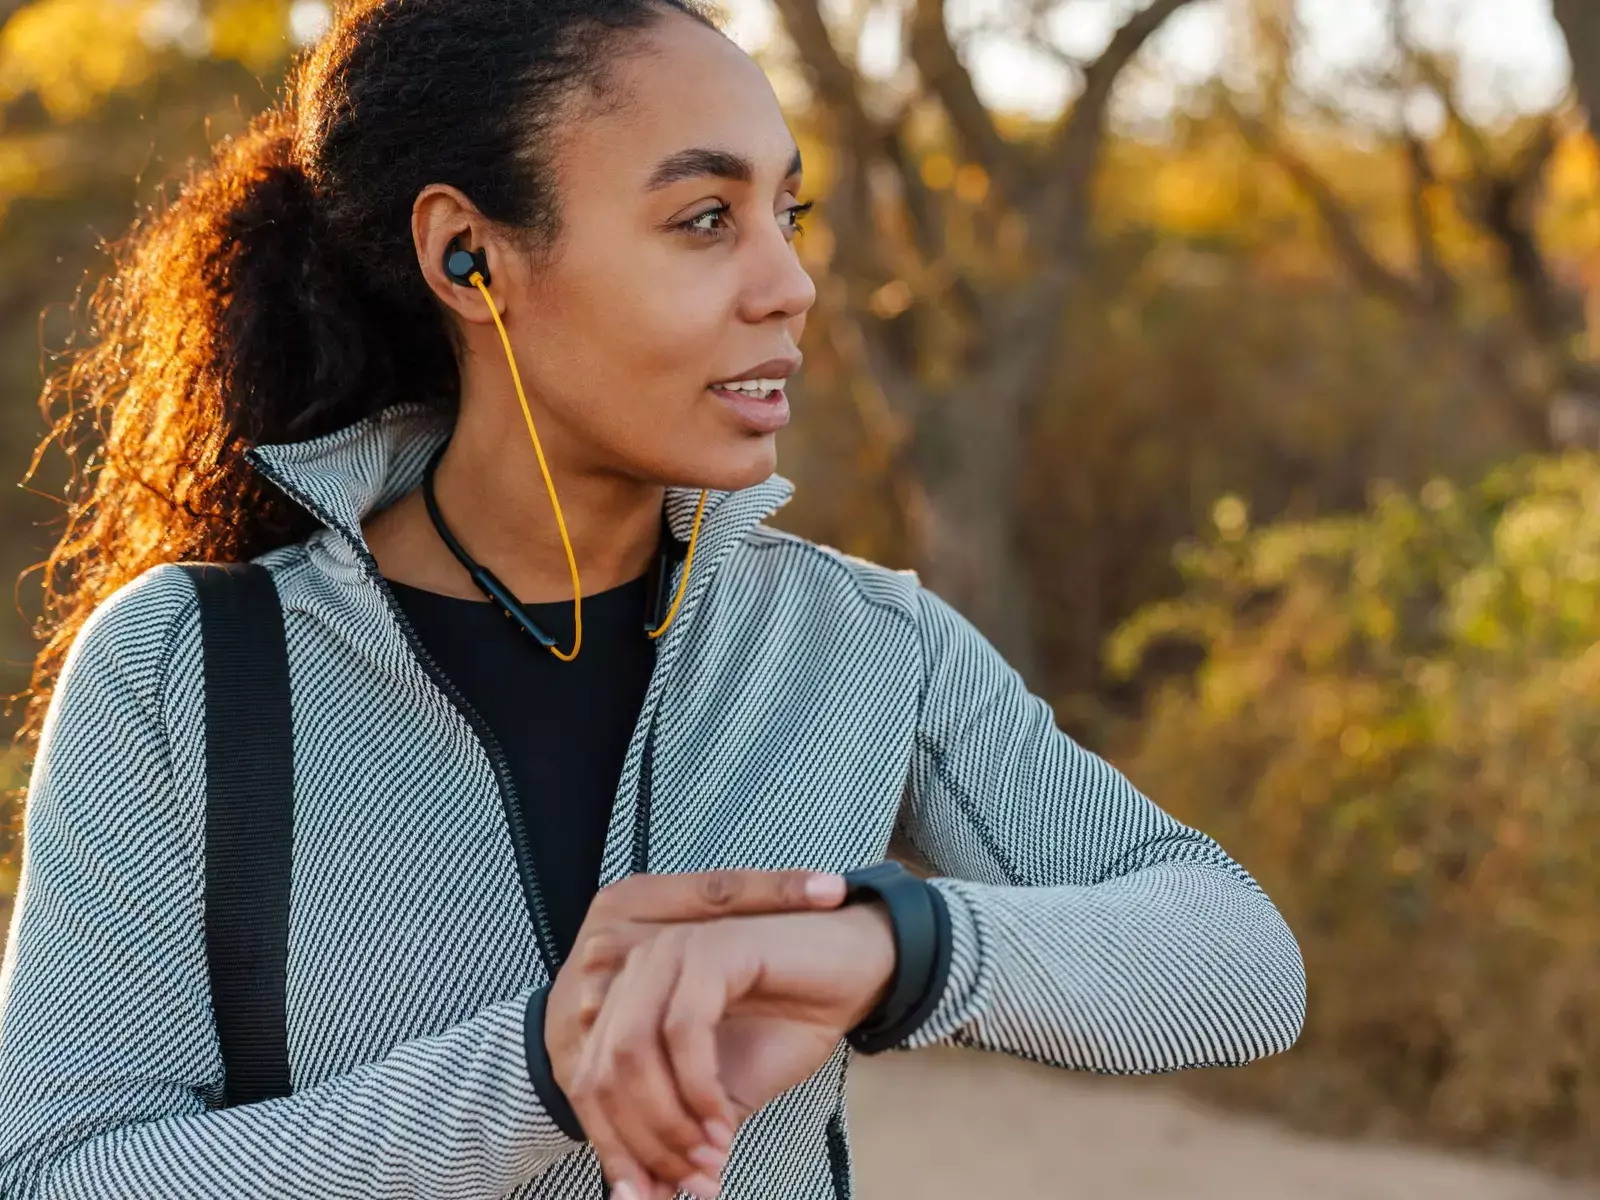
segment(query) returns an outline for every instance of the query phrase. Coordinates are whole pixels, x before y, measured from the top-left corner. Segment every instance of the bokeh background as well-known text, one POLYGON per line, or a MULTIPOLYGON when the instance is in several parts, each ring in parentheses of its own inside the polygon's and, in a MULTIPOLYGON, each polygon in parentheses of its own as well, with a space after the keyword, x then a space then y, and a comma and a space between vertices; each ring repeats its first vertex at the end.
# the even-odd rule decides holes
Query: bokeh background
MULTIPOLYGON (((1313 990, 1302 1043, 1274 1061, 1160 1081, 1101 1081, 946 1054, 862 1068, 856 1129, 867 1195, 1178 1196, 1215 1195, 1424 1196, 1600 1194, 1600 152, 1600 4, 1573 0, 724 0, 729 33, 767 65, 802 143, 819 209, 800 247, 821 288, 781 468, 799 487, 779 523, 851 552, 909 567, 976 620, 1081 741, 1110 757, 1166 808, 1215 835, 1260 878, 1301 938, 1313 990)), ((0 0, 0 478, 0 573, 16 590, 0 611, 0 695, 22 693, 35 647, 40 562, 59 528, 68 457, 47 442, 40 384, 90 335, 81 310, 131 221, 274 95, 288 58, 326 25, 322 0, 0 0)), ((7 784, 26 781, 27 747, 3 760, 7 784)), ((13 841, 0 880, 7 898, 18 863, 13 841)))

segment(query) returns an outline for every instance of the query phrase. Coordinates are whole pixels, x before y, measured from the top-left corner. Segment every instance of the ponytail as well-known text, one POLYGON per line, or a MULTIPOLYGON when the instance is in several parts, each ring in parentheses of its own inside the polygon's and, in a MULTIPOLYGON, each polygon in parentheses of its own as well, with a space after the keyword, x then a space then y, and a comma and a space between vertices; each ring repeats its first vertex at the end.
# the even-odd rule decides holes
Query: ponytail
POLYGON ((312 182, 296 160, 293 113, 277 107, 256 117, 247 130, 217 147, 207 168, 192 174, 171 204, 147 214, 111 252, 113 270, 87 301, 90 344, 51 374, 40 400, 50 430, 33 461, 55 442, 74 465, 63 534, 41 569, 45 604, 19 744, 35 743, 54 680, 84 619, 109 595, 157 564, 182 560, 243 561, 305 537, 315 521, 259 476, 242 455, 252 445, 317 437, 405 398, 454 398, 456 368, 441 317, 425 307, 408 312, 363 291, 320 220, 312 182))
POLYGON ((62 537, 43 563, 38 652, 16 742, 31 751, 66 654, 89 614, 115 591, 158 564, 181 560, 244 561, 308 536, 315 520, 253 471, 243 452, 257 444, 314 439, 408 399, 454 411, 459 395, 456 336, 416 264, 410 221, 414 198, 431 182, 449 183, 469 195, 480 213, 534 251, 559 227, 550 139, 564 96, 584 85, 601 91, 616 42, 674 10, 706 20, 692 0, 403 0, 347 0, 327 35, 294 67, 282 100, 216 149, 170 203, 156 206, 109 248, 111 272, 88 299, 88 337, 47 380, 40 402, 49 430, 33 461, 55 442, 73 463, 62 537))

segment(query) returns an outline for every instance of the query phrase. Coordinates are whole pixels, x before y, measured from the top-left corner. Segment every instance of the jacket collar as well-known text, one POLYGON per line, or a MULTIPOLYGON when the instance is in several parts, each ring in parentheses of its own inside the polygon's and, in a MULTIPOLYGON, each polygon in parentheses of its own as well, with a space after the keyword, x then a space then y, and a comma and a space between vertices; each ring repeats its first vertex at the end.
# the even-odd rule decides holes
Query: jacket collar
MULTIPOLYGON (((246 459, 364 557, 371 558, 360 525, 368 514, 393 503, 420 484, 429 455, 452 433, 453 417, 418 401, 394 405, 342 429, 307 441, 258 445, 245 451, 246 459)), ((789 500, 794 485, 776 473, 761 483, 735 492, 713 491, 708 495, 696 552, 691 591, 699 592, 713 567, 756 525, 789 500)), ((696 488, 668 487, 664 506, 673 537, 688 540, 700 494, 696 488)))

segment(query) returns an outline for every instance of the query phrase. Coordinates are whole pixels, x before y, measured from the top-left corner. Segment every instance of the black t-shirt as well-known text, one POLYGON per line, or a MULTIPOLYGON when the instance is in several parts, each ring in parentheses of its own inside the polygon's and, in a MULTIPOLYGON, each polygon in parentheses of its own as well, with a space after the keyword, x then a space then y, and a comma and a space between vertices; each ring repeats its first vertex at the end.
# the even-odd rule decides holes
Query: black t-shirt
MULTIPOLYGON (((624 758, 654 664, 654 642, 644 633, 648 576, 582 599, 583 639, 577 659, 564 663, 515 625, 491 602, 450 597, 390 581, 394 594, 425 648, 490 728, 505 754, 519 802, 541 893, 563 958, 570 950, 597 887, 604 842, 624 758)), ((536 622, 566 651, 573 642, 573 604, 569 601, 523 605, 536 622)))

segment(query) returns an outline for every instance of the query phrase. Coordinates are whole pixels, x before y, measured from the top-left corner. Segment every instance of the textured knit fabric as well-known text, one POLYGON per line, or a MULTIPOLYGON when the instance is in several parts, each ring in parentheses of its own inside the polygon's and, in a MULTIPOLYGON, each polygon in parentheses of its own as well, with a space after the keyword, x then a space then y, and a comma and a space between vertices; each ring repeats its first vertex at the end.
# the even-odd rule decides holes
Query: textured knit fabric
MULTIPOLYGON (((48 712, 30 786, 21 884, 0 981, 0 1196, 19 1197, 599 1198, 602 1185, 592 1150, 557 1129, 529 1080, 520 1027, 530 992, 548 981, 502 804, 503 771, 417 652, 359 531, 360 518, 411 490, 449 424, 406 405, 312 442, 256 448, 253 462, 326 525, 304 542, 262 556, 285 601, 295 720, 295 825, 287 1002, 293 1096, 216 1112, 222 1068, 209 1006, 202 909, 205 731, 197 602, 181 569, 156 567, 105 601, 76 638, 48 712)), ((947 1041, 1094 1072, 1137 1073, 1248 1061, 1287 1048, 1302 1026, 1306 985, 1296 940, 1255 880, 1206 835, 1173 819, 1105 761, 1075 744, 976 629, 917 581, 764 526, 791 488, 779 477, 710 500, 683 606, 664 638, 626 756, 602 856, 601 879, 713 867, 848 869, 881 859, 897 822, 935 867, 953 927, 953 962, 940 1000, 905 1048, 947 1041)), ((808 1079, 757 1112, 739 1129, 724 1179, 727 1200, 831 1200, 851 1194, 844 1104, 847 1045, 808 1079)), ((675 534, 686 538, 697 492, 671 489, 667 507, 675 534)))
MULTIPOLYGON (((653 665, 655 644, 645 633, 647 577, 583 597, 583 642, 577 659, 564 663, 505 617, 497 605, 390 583, 419 640, 488 726, 507 761, 528 836, 529 848, 559 953, 566 958, 597 887, 606 830, 629 742, 641 708, 653 665)), ((536 622, 565 649, 573 644, 573 604, 569 601, 523 605, 536 622)))

